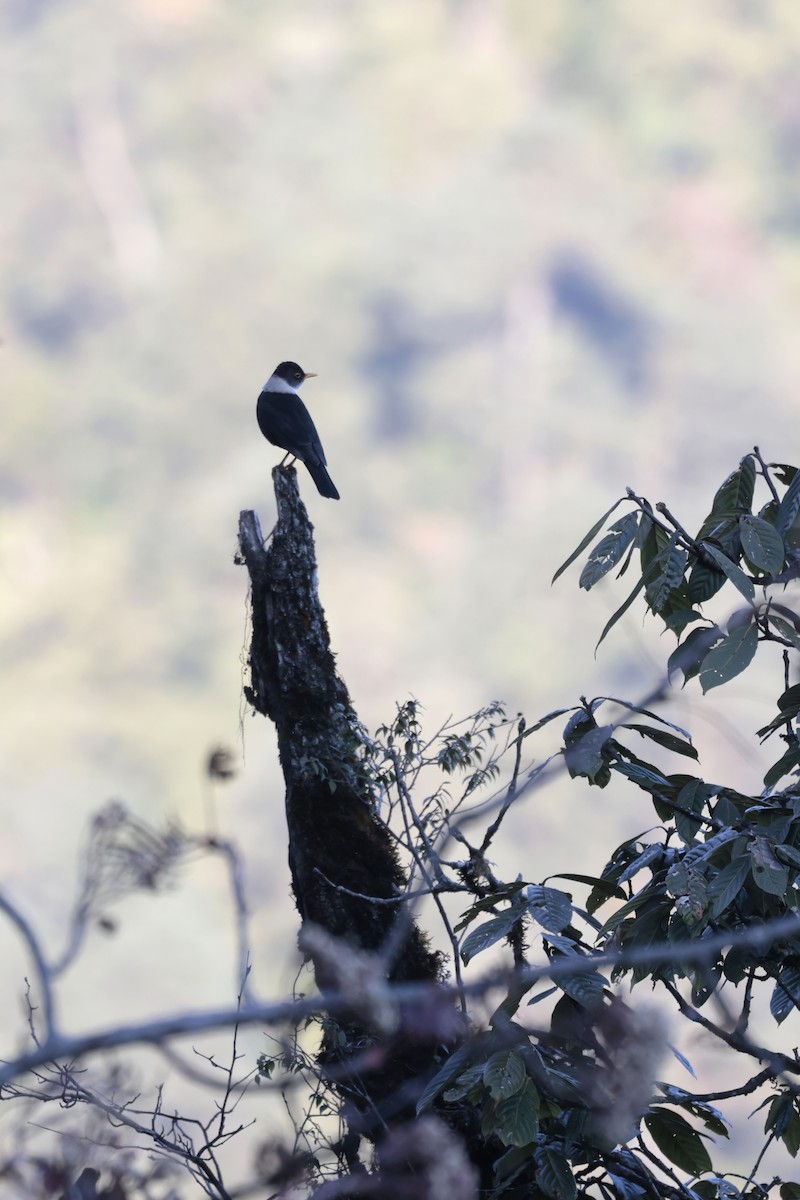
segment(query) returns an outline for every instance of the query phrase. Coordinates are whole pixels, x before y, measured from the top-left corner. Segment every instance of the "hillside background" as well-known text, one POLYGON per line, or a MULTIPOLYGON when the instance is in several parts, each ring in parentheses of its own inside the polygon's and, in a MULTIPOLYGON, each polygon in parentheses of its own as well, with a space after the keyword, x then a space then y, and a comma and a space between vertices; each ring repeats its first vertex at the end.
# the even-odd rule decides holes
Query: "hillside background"
MULTIPOLYGON (((755 443, 768 459, 798 462, 800 247, 800 8, 790 0, 671 1, 406 0, 406 4, 309 0, 5 0, 0 10, 0 365, 4 415, 0 454, 0 765, 3 886, 58 946, 89 817, 112 796, 149 822, 208 829, 205 758, 220 743, 233 749, 240 774, 216 799, 218 828, 246 846, 257 986, 267 995, 287 989, 295 972, 281 788, 271 730, 242 711, 247 603, 245 573, 233 564, 238 510, 254 506, 268 530, 274 510, 269 471, 279 457, 255 427, 255 396, 279 359, 293 358, 320 375, 305 388, 342 502, 323 501, 301 470, 301 486, 317 530, 321 591, 340 668, 365 724, 376 727, 411 693, 424 703, 432 727, 497 697, 533 718, 584 693, 645 694, 666 650, 633 612, 594 660, 596 637, 624 594, 611 584, 586 598, 571 575, 550 590, 552 571, 628 483, 698 526, 714 488, 755 443)), ((67 1011, 73 1027, 230 1000, 235 979, 225 881, 216 866, 199 863, 164 897, 141 897, 116 913, 116 936, 94 936, 84 965, 67 980, 67 1011)), ((502 870, 537 880, 554 869, 598 870, 612 846, 654 820, 634 799, 557 786, 510 821, 502 870)), ((695 690, 674 707, 697 731, 708 779, 757 788, 761 764, 746 742, 781 683, 766 674, 761 694, 727 692, 713 721, 695 690)), ((17 1044, 24 959, 13 936, 1 931, 3 1057, 17 1044)))

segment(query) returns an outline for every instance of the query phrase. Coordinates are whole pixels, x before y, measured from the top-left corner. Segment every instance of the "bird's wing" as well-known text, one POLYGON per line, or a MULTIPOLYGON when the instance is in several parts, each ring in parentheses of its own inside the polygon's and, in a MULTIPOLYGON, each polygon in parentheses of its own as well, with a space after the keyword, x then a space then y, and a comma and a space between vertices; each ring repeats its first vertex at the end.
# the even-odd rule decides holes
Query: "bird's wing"
POLYGON ((319 437, 310 414, 299 396, 291 394, 262 392, 257 402, 257 420, 262 433, 269 441, 294 455, 302 461, 325 465, 326 461, 319 437))

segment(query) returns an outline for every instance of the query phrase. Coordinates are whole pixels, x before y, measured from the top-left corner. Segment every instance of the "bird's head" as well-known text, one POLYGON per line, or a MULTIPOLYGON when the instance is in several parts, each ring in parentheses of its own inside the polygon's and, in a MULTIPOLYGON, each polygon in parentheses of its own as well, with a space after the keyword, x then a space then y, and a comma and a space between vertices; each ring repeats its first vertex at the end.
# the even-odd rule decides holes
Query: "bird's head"
POLYGON ((280 363, 273 373, 273 378, 277 378, 282 380, 292 388, 297 389, 308 378, 315 377, 316 373, 310 372, 305 372, 297 363, 290 361, 285 361, 280 363))

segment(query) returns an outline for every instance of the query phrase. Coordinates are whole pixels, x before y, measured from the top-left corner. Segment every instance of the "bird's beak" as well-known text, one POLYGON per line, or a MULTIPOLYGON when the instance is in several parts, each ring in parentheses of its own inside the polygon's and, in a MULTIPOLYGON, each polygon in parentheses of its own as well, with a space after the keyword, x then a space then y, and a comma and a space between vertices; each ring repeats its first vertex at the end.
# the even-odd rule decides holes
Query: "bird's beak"
POLYGON ((313 372, 305 372, 304 375, 304 379, 312 378, 313 377, 317 377, 317 373, 313 372))

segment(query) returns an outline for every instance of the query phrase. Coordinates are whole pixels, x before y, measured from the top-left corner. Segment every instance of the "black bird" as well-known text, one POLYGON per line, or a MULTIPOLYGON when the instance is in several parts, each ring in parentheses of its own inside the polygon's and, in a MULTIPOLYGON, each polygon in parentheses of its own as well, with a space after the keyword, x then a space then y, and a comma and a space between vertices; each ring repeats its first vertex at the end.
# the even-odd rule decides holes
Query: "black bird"
POLYGON ((263 387, 257 402, 257 418, 260 429, 265 438, 305 464, 322 496, 338 500, 340 496, 326 469, 326 458, 314 423, 306 407, 298 394, 298 389, 307 377, 315 377, 315 373, 305 372, 296 363, 289 361, 280 363, 263 387))

